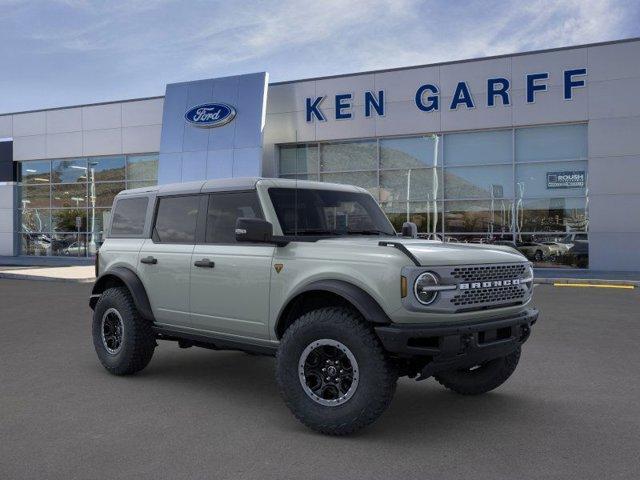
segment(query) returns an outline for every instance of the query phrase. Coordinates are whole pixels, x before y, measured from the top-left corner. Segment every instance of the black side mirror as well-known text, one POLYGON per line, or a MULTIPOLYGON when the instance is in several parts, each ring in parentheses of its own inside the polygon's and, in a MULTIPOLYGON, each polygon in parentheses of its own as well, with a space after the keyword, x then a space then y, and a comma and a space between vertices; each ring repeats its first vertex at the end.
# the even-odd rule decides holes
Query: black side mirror
POLYGON ((402 226, 401 235, 403 237, 413 238, 417 238, 418 237, 417 226, 415 223, 411 222, 404 222, 402 226))
POLYGON ((236 241, 239 242, 266 243, 273 243, 273 227, 271 223, 263 219, 251 218, 244 218, 242 217, 237 219, 235 230, 236 241))

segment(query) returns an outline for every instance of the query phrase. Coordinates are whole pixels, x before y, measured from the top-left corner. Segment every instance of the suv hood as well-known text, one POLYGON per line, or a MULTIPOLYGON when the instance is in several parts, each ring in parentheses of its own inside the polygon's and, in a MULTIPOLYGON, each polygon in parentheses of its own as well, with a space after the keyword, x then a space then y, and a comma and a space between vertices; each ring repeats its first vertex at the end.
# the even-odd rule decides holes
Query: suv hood
POLYGON ((508 246, 496 245, 444 243, 436 240, 409 239, 398 237, 373 236, 371 237, 339 237, 318 241, 335 243, 351 246, 360 246, 364 248, 386 248, 378 246, 379 241, 385 241, 403 244, 424 266, 447 265, 457 265, 503 263, 511 263, 527 261, 525 257, 516 250, 508 246))

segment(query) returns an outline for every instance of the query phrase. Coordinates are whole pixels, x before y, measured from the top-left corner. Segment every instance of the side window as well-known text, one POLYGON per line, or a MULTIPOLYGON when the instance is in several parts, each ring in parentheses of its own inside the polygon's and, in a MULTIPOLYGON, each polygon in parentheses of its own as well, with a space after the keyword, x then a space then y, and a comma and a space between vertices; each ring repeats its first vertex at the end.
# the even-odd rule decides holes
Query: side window
POLYGON ((216 243, 231 244, 236 242, 235 235, 235 230, 236 220, 241 217, 250 218, 262 218, 262 212, 256 192, 231 192, 229 193, 223 193, 211 194, 209 198, 205 240, 206 243, 216 243))
POLYGON ((153 240, 157 243, 195 243, 198 210, 200 199, 200 195, 190 195, 188 196, 183 196, 159 198, 159 201, 153 235, 153 240))
POLYGON ((144 230, 145 221, 148 203, 148 197, 139 197, 135 198, 127 198, 119 199, 116 204, 110 231, 111 236, 117 236, 122 235, 127 236, 142 235, 144 230))

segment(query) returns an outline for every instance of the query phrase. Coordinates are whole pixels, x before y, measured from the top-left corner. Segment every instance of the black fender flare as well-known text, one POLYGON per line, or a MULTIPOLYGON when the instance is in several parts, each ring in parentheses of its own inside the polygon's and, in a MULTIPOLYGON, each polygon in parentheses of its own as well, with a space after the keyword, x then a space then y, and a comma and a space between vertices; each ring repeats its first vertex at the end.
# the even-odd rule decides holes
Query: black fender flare
POLYGON ((319 291, 328 292, 339 296, 354 306, 354 307, 362 316, 367 321, 378 324, 388 324, 392 322, 383 309, 373 297, 361 288, 346 281, 338 280, 318 280, 310 283, 299 289, 295 290, 293 294, 289 296, 278 314, 275 330, 278 331, 285 312, 292 302, 303 293, 313 291, 319 291))
POLYGON ((141 316, 147 320, 154 321, 154 317, 146 290, 142 282, 135 272, 126 267, 121 266, 117 266, 104 272, 96 281, 93 287, 90 302, 90 306, 93 310, 100 296, 104 291, 110 280, 115 278, 123 283, 127 288, 131 294, 135 305, 141 316))

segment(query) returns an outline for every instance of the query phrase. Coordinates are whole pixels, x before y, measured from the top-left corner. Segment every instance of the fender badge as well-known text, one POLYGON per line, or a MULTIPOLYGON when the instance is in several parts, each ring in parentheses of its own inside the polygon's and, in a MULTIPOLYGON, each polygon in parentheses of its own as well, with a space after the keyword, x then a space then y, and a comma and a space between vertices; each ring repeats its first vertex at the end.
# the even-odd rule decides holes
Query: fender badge
POLYGON ((284 266, 282 263, 278 263, 273 265, 277 273, 280 273, 282 270, 284 266))

